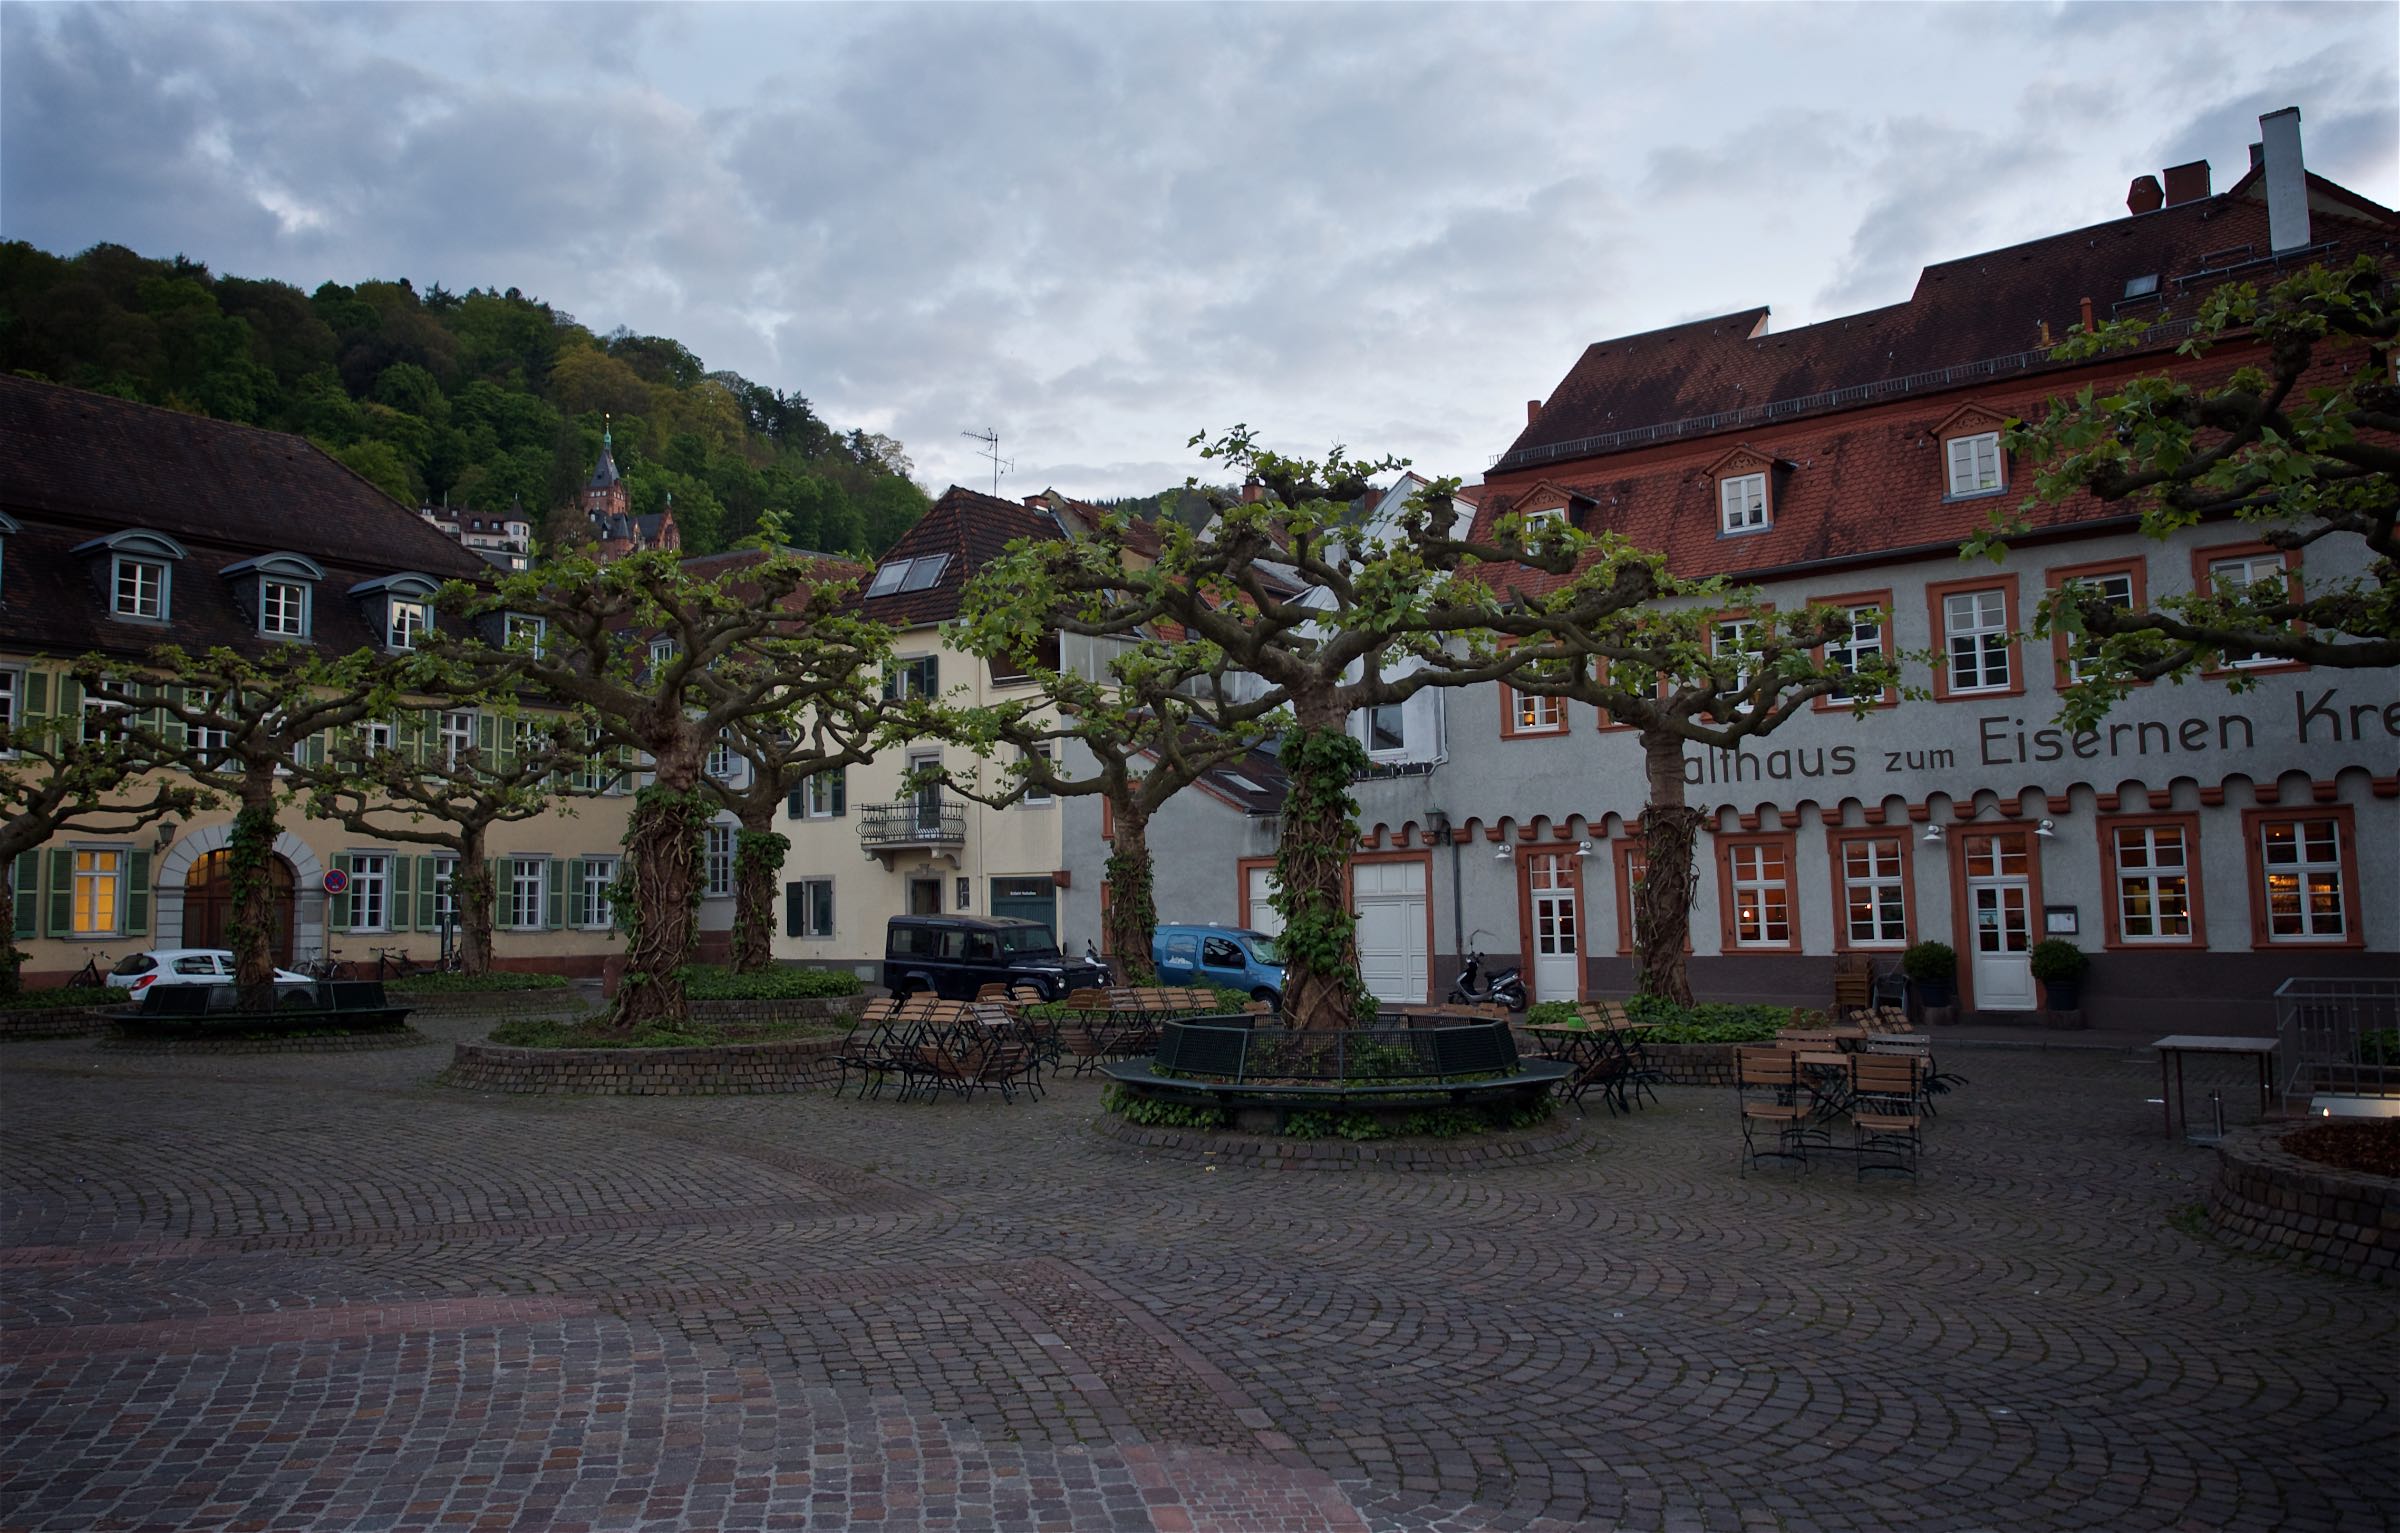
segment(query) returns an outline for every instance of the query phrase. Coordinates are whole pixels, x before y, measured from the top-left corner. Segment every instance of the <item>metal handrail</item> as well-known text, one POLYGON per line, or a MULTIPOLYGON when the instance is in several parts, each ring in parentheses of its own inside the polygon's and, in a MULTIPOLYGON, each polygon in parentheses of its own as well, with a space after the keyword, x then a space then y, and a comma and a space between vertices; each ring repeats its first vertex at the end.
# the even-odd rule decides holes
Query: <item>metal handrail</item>
POLYGON ((2386 1097, 2400 1095, 2400 979, 2295 977, 2285 980, 2275 991, 2279 1047, 2286 1073, 2283 1094, 2286 1100, 2303 1095, 2386 1097))
POLYGON ((859 836, 865 847, 962 843, 965 836, 965 805, 957 801, 909 799, 890 803, 861 806, 859 836))

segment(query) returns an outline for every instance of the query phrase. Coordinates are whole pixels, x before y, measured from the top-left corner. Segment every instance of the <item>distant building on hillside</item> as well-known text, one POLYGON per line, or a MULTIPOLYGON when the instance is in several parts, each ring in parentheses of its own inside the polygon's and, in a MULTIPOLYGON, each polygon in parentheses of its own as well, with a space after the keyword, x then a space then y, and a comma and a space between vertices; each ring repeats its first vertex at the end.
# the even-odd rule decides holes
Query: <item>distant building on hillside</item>
POLYGON ((681 534, 674 520, 671 494, 662 512, 637 516, 632 510, 629 487, 617 469, 613 455, 613 431, 605 429, 599 459, 582 492, 582 508, 590 526, 598 557, 602 562, 653 549, 681 550, 681 534))
POLYGON ((454 511, 449 507, 419 506, 418 517, 501 569, 517 573, 532 567, 532 526, 524 516, 521 505, 513 504, 506 515, 454 511))

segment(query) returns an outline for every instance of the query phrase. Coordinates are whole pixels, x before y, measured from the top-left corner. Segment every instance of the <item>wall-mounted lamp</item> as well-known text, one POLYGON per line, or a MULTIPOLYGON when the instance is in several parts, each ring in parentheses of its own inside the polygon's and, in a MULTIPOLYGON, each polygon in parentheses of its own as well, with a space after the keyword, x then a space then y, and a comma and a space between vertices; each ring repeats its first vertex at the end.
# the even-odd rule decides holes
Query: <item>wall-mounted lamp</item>
POLYGON ((1503 842, 1495 852, 1494 859, 1504 861, 1510 860, 1515 854, 1516 848, 1511 844, 1503 842))
POLYGON ((1945 827, 1939 824, 1929 824, 1922 838, 1923 843, 1929 845, 1941 844, 1945 839, 1945 827))
POLYGON ((2049 839, 2054 837, 2054 821, 2048 818, 2044 818, 2039 821, 2035 833, 2038 838, 2049 839))
POLYGON ((154 853, 162 852, 175 840, 179 827, 172 818, 162 819, 159 824, 154 846, 154 853))
POLYGON ((1589 859, 1594 853, 1593 844, 1588 840, 1582 840, 1577 843, 1576 856, 1580 859, 1589 859))

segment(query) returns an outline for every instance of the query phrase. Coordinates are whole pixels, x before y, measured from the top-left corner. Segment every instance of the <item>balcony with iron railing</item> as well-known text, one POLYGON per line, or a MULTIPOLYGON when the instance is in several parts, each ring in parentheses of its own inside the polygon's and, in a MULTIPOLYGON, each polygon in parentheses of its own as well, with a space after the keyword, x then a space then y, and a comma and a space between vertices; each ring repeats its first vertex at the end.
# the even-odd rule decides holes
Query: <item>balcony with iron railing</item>
POLYGON ((863 849, 871 856, 914 850, 945 850, 960 847, 965 839, 965 807, 963 802, 928 795, 889 803, 865 805, 860 812, 858 830, 863 849))

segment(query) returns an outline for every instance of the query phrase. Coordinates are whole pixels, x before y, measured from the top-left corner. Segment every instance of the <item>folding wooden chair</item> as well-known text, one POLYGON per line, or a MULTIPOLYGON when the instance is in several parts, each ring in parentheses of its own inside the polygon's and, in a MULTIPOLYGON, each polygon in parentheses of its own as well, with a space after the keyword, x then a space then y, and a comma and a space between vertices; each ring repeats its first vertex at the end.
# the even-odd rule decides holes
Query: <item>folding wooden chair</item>
POLYGON ((1852 1059, 1853 1101, 1851 1115, 1859 1175, 1862 1179, 1870 1170, 1899 1172, 1915 1179, 1922 1142, 1924 1060, 1912 1054, 1867 1053, 1852 1059))
POLYGON ((1809 1106, 1799 1100, 1801 1090, 1796 1053, 1778 1048, 1742 1048, 1737 1051, 1737 1103, 1743 1140, 1743 1173, 1763 1159, 1784 1159, 1806 1164, 1809 1106), (1759 1148, 1758 1133, 1771 1128, 1776 1136, 1773 1150, 1759 1148))

